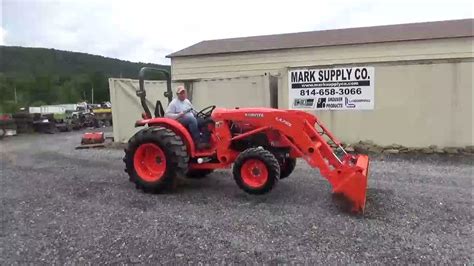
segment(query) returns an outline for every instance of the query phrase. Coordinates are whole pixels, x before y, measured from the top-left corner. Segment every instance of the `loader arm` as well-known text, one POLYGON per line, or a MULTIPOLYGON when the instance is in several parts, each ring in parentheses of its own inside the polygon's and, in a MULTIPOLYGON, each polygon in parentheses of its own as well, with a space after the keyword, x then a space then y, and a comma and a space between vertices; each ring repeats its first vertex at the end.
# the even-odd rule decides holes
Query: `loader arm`
POLYGON ((232 137, 227 127, 216 127, 216 135, 221 139, 226 140, 226 144, 222 146, 222 150, 217 152, 224 156, 228 151, 227 147, 233 141, 260 132, 266 132, 271 140, 272 145, 282 147, 289 147, 293 156, 303 158, 311 166, 319 169, 321 174, 331 183, 334 193, 342 194, 352 202, 354 211, 363 211, 365 206, 368 167, 369 161, 367 155, 355 155, 349 154, 342 148, 339 140, 321 123, 317 117, 306 112, 293 110, 282 110, 267 108, 245 108, 236 110, 228 109, 216 109, 211 117, 218 125, 230 121, 243 121, 254 126, 253 130, 237 136, 232 137), (342 159, 338 157, 327 141, 332 141, 343 153, 342 159))

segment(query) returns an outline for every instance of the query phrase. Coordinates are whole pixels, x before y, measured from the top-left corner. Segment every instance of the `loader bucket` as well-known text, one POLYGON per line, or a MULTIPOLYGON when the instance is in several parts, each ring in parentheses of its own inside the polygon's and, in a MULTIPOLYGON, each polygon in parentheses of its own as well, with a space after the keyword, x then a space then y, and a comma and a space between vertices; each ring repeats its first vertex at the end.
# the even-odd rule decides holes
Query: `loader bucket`
POLYGON ((333 193, 337 194, 341 194, 352 203, 352 211, 357 213, 362 212, 363 214, 365 207, 366 199, 367 181, 368 175, 369 159, 367 155, 358 155, 355 165, 346 171, 342 172, 339 178, 340 181, 335 185, 333 189, 333 193))

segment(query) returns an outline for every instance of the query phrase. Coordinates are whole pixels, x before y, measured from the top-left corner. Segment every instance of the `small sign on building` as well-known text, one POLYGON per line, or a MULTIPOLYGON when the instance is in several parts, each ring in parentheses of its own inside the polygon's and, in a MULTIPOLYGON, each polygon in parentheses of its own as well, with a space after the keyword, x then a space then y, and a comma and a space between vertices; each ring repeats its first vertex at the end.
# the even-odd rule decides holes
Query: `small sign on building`
POLYGON ((374 84, 375 76, 374 67, 350 67, 346 68, 314 69, 298 69, 290 70, 288 74, 289 84, 289 108, 294 109, 333 110, 370 110, 374 109, 374 84))

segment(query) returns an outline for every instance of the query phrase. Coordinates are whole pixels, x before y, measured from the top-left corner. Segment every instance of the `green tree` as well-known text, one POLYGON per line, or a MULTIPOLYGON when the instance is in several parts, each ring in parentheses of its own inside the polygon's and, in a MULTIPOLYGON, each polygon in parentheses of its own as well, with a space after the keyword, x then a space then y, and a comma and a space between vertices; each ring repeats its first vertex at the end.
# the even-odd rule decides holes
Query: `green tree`
POLYGON ((81 53, 76 53, 51 49, 0 46, 0 111, 15 112, 14 108, 59 103, 73 103, 83 100, 91 101, 91 88, 94 87, 94 102, 109 101, 108 77, 136 78, 141 67, 146 66, 165 69, 169 71, 170 67, 152 64, 136 63, 93 55, 81 53), (16 89, 16 103, 15 100, 15 87, 16 89))

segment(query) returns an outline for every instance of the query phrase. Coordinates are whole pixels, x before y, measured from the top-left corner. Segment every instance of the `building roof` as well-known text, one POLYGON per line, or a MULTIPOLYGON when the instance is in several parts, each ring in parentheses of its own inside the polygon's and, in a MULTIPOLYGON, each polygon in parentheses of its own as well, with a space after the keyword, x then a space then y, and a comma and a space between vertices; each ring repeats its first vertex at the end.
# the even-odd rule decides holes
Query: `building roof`
POLYGON ((202 55, 207 55, 244 52, 313 47, 357 44, 380 43, 386 42, 407 41, 447 38, 472 37, 473 31, 474 19, 463 19, 461 20, 456 20, 416 23, 392 25, 354 28, 316 31, 259 36, 212 40, 203 41, 181 50, 168 55, 169 58, 176 57, 202 55))

